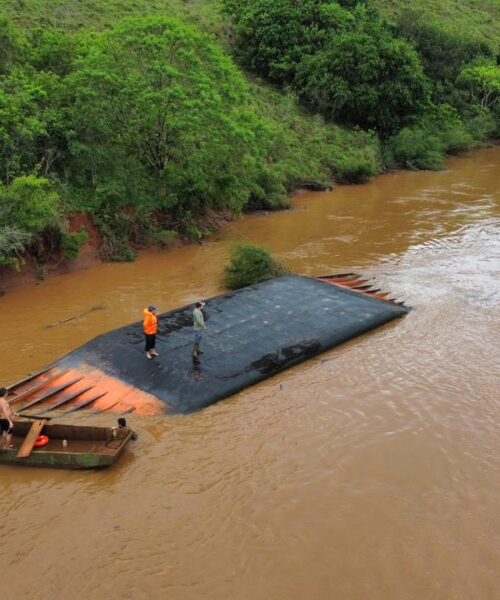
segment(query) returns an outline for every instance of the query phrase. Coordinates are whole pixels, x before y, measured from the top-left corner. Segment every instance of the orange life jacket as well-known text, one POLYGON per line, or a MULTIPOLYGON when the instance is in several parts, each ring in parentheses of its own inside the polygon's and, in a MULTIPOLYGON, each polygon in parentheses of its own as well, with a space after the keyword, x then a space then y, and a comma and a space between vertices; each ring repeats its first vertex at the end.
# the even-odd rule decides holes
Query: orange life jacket
POLYGON ((143 322, 145 334, 151 335, 157 333, 157 318, 155 314, 151 313, 148 309, 144 309, 144 322, 143 322))

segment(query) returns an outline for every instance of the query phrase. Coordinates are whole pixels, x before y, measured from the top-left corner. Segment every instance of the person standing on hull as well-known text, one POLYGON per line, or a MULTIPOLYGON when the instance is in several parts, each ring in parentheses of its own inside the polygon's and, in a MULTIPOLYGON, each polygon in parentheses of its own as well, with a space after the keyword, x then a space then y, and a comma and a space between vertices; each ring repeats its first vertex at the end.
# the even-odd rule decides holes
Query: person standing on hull
POLYGON ((12 436, 13 427, 14 425, 12 419, 13 413, 6 399, 7 392, 6 388, 1 387, 0 390, 0 432, 1 436, 0 441, 0 448, 9 448, 12 436))
POLYGON ((155 349, 157 329, 158 329, 158 320, 156 314, 156 307, 152 305, 145 309, 144 310, 144 322, 143 322, 145 337, 145 349, 146 357, 149 359, 159 355, 155 349))
POLYGON ((193 349, 193 356, 195 359, 199 359, 199 355, 203 352, 200 348, 201 343, 203 335, 203 331, 207 329, 203 312, 204 303, 200 302, 197 302, 193 311, 194 344, 193 349))

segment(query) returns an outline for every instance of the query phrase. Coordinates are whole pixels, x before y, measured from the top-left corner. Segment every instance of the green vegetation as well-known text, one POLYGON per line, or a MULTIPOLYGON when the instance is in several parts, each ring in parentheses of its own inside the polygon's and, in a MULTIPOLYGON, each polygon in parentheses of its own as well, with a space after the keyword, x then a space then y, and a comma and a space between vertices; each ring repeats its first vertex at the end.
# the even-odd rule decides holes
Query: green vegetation
POLYGON ((23 256, 29 247, 31 236, 26 232, 17 227, 6 224, 2 224, 0 228, 0 266, 10 266, 19 269, 23 263, 23 256))
POLYGON ((58 222, 60 199, 58 194, 52 189, 49 180, 30 176, 16 178, 10 185, 0 185, 0 265, 9 265, 17 268, 21 266, 23 253, 29 248, 36 257, 41 257, 44 245, 43 234, 52 231, 58 231, 58 222))
POLYGON ((377 136, 372 133, 357 129, 348 129, 329 123, 320 115, 312 115, 305 110, 298 108, 296 96, 292 92, 285 93, 279 92, 268 86, 253 83, 251 87, 251 92, 258 113, 266 116, 266 121, 271 132, 272 144, 265 173, 267 177, 262 180, 260 189, 255 190, 251 203, 252 208, 273 208, 283 206, 285 195, 298 188, 325 189, 332 187, 332 180, 341 183, 362 183, 381 171, 380 146, 377 136), (282 183, 277 196, 270 184, 274 180, 282 183))
POLYGON ((64 255, 65 260, 75 260, 84 244, 88 241, 89 237, 88 233, 83 227, 80 232, 72 233, 61 232, 61 245, 63 249, 64 255))
POLYGON ((457 154, 473 146, 474 138, 461 121, 456 110, 447 105, 441 105, 438 109, 428 114, 416 125, 403 128, 392 138, 386 150, 386 163, 401 163, 406 169, 437 169, 441 167, 446 154, 457 154))
POLYGON ((231 251, 231 257, 230 264, 226 267, 225 285, 231 289, 237 289, 276 277, 288 274, 289 272, 285 267, 273 258, 268 250, 251 244, 245 244, 234 246, 231 251))
POLYGON ((481 144, 488 136, 500 136, 500 76, 496 57, 500 46, 500 15, 493 0, 416 0, 410 11, 402 0, 132 0, 72 0, 4 0, 0 17, 0 264, 18 267, 28 253, 41 263, 52 255, 72 261, 88 238, 86 230, 69 233, 71 214, 87 213, 102 235, 101 255, 108 260, 133 260, 137 248, 165 244, 177 236, 196 240, 211 232, 204 222, 206 211, 228 209, 236 214, 256 208, 274 209, 287 206, 289 193, 300 186, 323 190, 337 183, 363 183, 387 167, 440 168, 447 154, 460 152, 481 144))
POLYGON ((486 110, 497 106, 500 100, 500 66, 489 64, 488 65, 472 66, 467 68, 462 71, 458 80, 459 85, 469 90, 469 101, 479 103, 481 108, 486 110))
POLYGON ((425 72, 434 83, 437 100, 441 100, 445 94, 453 93, 453 85, 462 70, 469 64, 481 59, 490 60, 494 57, 493 49, 482 40, 471 36, 468 30, 462 31, 454 31, 443 27, 442 22, 423 13, 419 13, 414 10, 406 10, 399 18, 397 22, 398 33, 414 45, 420 56, 425 72))
POLYGON ((72 108, 70 115, 72 138, 70 142, 71 168, 82 192, 93 190, 93 204, 99 212, 124 208, 144 221, 155 220, 155 212, 179 222, 188 214, 198 215, 203 209, 228 207, 239 213, 252 194, 255 179, 259 177, 271 142, 269 132, 253 111, 245 82, 228 58, 205 36, 171 18, 148 18, 121 22, 116 28, 99 36, 84 57, 79 58, 67 82, 72 108))
POLYGON ((242 62, 260 75, 283 85, 292 85, 307 105, 331 119, 366 128, 374 128, 384 133, 396 130, 413 116, 422 113, 428 103, 429 87, 417 54, 410 44, 394 36, 389 25, 374 9, 359 4, 349 9, 328 1, 312 0, 254 0, 244 1, 226 0, 226 8, 235 20, 236 49, 242 62))
POLYGON ((70 32, 89 30, 101 31, 112 26, 122 19, 130 17, 159 16, 181 16, 211 22, 214 18, 213 0, 192 0, 188 2, 181 0, 73 0, 69 2, 65 0, 2 0, 2 11, 10 17, 13 23, 21 27, 28 29, 39 27, 54 29, 70 32))
POLYGON ((488 44, 467 30, 459 32, 424 13, 400 10, 396 23, 387 21, 372 2, 332 2, 328 0, 224 0, 225 10, 234 21, 236 55, 244 66, 273 83, 294 89, 305 106, 324 115, 327 119, 376 131, 385 147, 382 155, 391 165, 412 168, 441 168, 445 155, 471 149, 499 131, 498 88, 498 67, 495 62, 495 44, 488 44))
POLYGON ((497 0, 414 0, 410 3, 405 0, 373 0, 373 4, 385 15, 396 21, 408 10, 409 5, 411 5, 411 11, 421 16, 422 21, 439 22, 441 28, 460 37, 466 33, 473 39, 486 42, 496 55, 500 48, 500 7, 497 0))

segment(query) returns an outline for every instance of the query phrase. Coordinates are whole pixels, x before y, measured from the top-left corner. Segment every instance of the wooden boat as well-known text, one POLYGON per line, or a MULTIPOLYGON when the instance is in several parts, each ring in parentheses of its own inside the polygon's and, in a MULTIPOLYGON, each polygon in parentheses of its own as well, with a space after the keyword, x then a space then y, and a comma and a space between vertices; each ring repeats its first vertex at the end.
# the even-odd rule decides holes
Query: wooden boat
POLYGON ((120 456, 130 439, 135 439, 136 435, 126 424, 125 420, 121 419, 122 427, 101 427, 55 424, 49 424, 47 419, 42 418, 34 421, 14 421, 14 427, 9 448, 0 448, 0 464, 76 469, 102 468, 112 465, 120 456), (48 443, 41 447, 36 447, 36 442, 40 435, 48 437, 48 443))

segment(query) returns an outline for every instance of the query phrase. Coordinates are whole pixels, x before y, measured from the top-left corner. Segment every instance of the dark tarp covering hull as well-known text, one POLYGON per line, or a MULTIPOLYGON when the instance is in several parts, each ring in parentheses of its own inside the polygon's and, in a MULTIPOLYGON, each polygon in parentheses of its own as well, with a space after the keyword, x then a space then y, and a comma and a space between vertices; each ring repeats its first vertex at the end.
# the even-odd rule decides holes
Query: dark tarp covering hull
POLYGON ((96 338, 54 365, 64 371, 85 372, 91 368, 161 400, 166 404, 166 411, 186 413, 203 408, 303 361, 407 313, 408 308, 310 278, 295 276, 286 276, 215 297, 206 302, 207 327, 202 344, 203 354, 198 365, 192 359, 193 337, 192 305, 160 315, 157 342, 158 358, 149 361, 145 356, 142 322, 121 328, 96 338))

